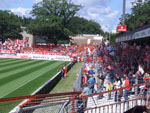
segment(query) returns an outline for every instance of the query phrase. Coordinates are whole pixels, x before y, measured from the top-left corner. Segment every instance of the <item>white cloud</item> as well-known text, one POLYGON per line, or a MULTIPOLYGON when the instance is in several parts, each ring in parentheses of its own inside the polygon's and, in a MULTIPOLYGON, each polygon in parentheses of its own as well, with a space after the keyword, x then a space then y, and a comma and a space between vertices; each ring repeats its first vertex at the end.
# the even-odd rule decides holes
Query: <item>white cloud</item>
POLYGON ((117 32, 117 25, 115 25, 112 29, 113 30, 110 32, 115 33, 117 32))
POLYGON ((102 28, 104 32, 109 32, 110 31, 110 27, 107 23, 107 25, 104 25, 103 23, 102 28))
POLYGON ((107 15, 106 16, 106 17, 112 19, 110 18, 114 18, 120 13, 118 11, 114 11, 112 12, 107 15))
POLYGON ((0 0, 0 8, 8 8, 13 4, 21 3, 25 0, 0 0))
POLYGON ((84 6, 94 6, 92 5, 96 6, 94 5, 98 6, 107 5, 105 4, 111 1, 112 0, 73 0, 74 3, 83 5, 84 6))
POLYGON ((100 14, 94 13, 88 13, 89 16, 93 19, 97 18, 99 15, 100 14))
POLYGON ((112 30, 114 25, 117 24, 114 22, 118 20, 116 19, 119 18, 119 14, 120 14, 118 10, 116 8, 116 10, 111 8, 111 5, 108 4, 116 2, 116 0, 74 0, 72 1, 76 4, 79 4, 83 6, 83 7, 78 13, 79 16, 82 17, 87 18, 85 19, 93 20, 97 22, 101 25, 101 27, 104 31, 108 31, 107 32, 112 30))
POLYGON ((111 12, 111 8, 109 7, 103 7, 100 9, 100 13, 105 15, 111 12))
POLYGON ((99 12, 97 8, 89 8, 87 11, 88 16, 89 16, 93 19, 97 18, 99 16, 99 12))
POLYGON ((132 7, 132 3, 136 1, 134 0, 127 0, 126 7, 127 9, 131 9, 132 7))
POLYGON ((111 8, 109 7, 104 7, 100 6, 102 7, 96 7, 92 8, 94 7, 90 7, 86 10, 88 13, 89 14, 93 14, 102 15, 106 15, 110 13, 111 12, 111 8))
POLYGON ((102 22, 105 20, 102 18, 98 17, 98 19, 101 23, 102 22))
POLYGON ((11 9, 11 13, 12 12, 21 16, 26 16, 27 17, 31 15, 29 14, 32 9, 33 8, 26 8, 18 7, 20 8, 15 8, 11 9))
POLYGON ((43 0, 33 0, 33 2, 34 4, 42 1, 43 0))

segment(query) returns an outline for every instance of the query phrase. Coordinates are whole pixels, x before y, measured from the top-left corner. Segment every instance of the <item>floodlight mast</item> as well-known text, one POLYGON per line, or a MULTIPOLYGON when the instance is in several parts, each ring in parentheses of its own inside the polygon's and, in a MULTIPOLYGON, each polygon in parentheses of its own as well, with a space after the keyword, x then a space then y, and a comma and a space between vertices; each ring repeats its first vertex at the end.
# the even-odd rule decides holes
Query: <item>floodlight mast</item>
POLYGON ((126 0, 123 0, 123 17, 122 24, 125 25, 125 16, 126 4, 126 0))

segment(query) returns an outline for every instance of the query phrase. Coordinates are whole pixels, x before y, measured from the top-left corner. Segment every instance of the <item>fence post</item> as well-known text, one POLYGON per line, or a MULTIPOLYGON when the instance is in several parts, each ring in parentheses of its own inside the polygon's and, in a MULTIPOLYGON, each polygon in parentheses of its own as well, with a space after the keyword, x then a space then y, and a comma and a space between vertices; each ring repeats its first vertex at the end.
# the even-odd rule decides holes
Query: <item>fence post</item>
POLYGON ((74 95, 73 99, 72 100, 72 112, 74 113, 75 111, 75 100, 77 95, 74 95))
MULTIPOLYGON (((138 73, 134 74, 136 75, 135 84, 138 84, 138 73)), ((135 87, 135 96, 138 96, 138 87, 135 87)))
POLYGON ((147 92, 146 97, 147 95, 146 102, 147 100, 147 105, 149 105, 149 99, 150 97, 149 88, 147 88, 147 92))
POLYGON ((95 76, 96 78, 98 75, 98 61, 96 61, 96 65, 95 76))

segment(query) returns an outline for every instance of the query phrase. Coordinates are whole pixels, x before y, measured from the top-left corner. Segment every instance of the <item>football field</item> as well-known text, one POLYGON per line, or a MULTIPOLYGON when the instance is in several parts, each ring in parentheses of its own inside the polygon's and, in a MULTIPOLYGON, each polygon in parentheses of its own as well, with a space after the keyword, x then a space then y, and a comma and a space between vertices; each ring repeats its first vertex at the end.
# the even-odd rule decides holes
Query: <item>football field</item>
POLYGON ((52 77, 60 70, 60 66, 66 64, 70 63, 69 62, 63 61, 54 61, 36 60, 17 59, 12 59, 0 58, 0 98, 9 97, 20 96, 29 95, 32 93, 42 85, 46 82, 52 77))

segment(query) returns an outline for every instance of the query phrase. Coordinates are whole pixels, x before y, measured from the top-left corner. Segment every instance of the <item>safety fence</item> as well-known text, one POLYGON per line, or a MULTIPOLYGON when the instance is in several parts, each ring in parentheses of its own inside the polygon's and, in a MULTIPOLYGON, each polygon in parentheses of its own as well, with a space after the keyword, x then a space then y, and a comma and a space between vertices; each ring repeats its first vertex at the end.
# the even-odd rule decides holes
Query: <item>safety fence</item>
POLYGON ((52 112, 50 113, 55 113, 70 112, 74 111, 75 107, 75 99, 76 99, 75 97, 79 96, 81 92, 66 92, 68 93, 63 93, 51 94, 43 95, 39 95, 31 101, 25 104, 26 105, 21 105, 20 108, 20 112, 18 113, 32 113, 34 110, 34 113, 44 112, 45 113, 52 112))
POLYGON ((145 85, 149 85, 150 83, 141 83, 143 84, 139 84, 131 86, 130 86, 127 88, 123 88, 115 89, 111 91, 107 91, 99 93, 89 95, 84 97, 86 101, 84 101, 86 106, 86 108, 83 108, 82 111, 84 111, 86 113, 119 113, 123 113, 128 110, 138 105, 145 106, 149 106, 150 102, 150 90, 149 88, 145 88, 145 85), (125 92, 127 91, 128 91, 126 95, 125 92), (128 98, 126 101, 125 98, 128 98), (137 88, 137 92, 136 94, 136 90, 137 88))
POLYGON ((134 108, 136 106, 147 106, 148 108, 150 101, 146 101, 148 100, 147 99, 149 100, 150 98, 150 97, 139 97, 141 98, 130 99, 130 100, 118 102, 110 104, 99 106, 88 108, 84 109, 83 111, 86 113, 123 113, 129 110, 130 109, 134 108))
POLYGON ((83 69, 84 69, 87 58, 86 56, 84 59, 84 63, 83 64, 78 75, 78 77, 74 85, 74 91, 81 91, 82 90, 81 85, 82 87, 82 82, 81 84, 82 79, 83 69))
POLYGON ((126 88, 121 88, 110 91, 100 92, 101 93, 96 93, 89 95, 85 96, 81 96, 81 92, 70 92, 62 93, 50 94, 38 95, 28 96, 18 97, 6 98, 0 99, 0 109, 2 104, 5 109, 6 109, 5 104, 6 103, 18 101, 27 99, 25 103, 21 104, 14 112, 12 111, 11 113, 41 113, 39 112, 46 113, 76 113, 80 112, 95 113, 121 113, 130 109, 131 108, 136 106, 137 105, 149 106, 150 100, 150 92, 148 88, 145 96, 143 93, 140 93, 140 86, 146 85, 150 84, 150 83, 141 83, 143 84, 139 84, 132 86, 130 86, 126 88), (119 101, 115 102, 114 99, 115 93, 113 96, 113 93, 123 90, 126 90, 127 88, 129 89, 134 88, 138 88, 138 96, 134 96, 136 95, 134 93, 129 95, 129 99, 128 100, 124 100, 123 98, 119 101), (111 94, 112 92, 112 99, 108 100, 107 98, 110 92, 111 94), (96 98, 100 95, 102 95, 105 97, 102 99, 96 98))
MULTIPOLYGON (((34 92, 33 91, 32 95, 39 94, 46 94, 50 92, 61 79, 61 72, 59 72, 48 81, 34 92)), ((67 66, 67 70, 68 72, 71 68, 71 64, 70 62, 67 66)))
MULTIPOLYGON (((25 102, 21 104, 13 111, 10 112, 13 113, 40 113, 38 112, 47 113, 62 113, 62 111, 71 112, 76 110, 73 109, 77 109, 75 107, 76 101, 75 101, 77 96, 78 98, 79 96, 81 93, 82 92, 65 92, 67 93, 62 93, 48 94, 36 95, 30 96, 26 96, 16 97, 6 98, 0 99, 0 108, 3 107, 5 109, 9 109, 8 103, 9 104, 11 104, 13 102, 17 102, 23 100, 25 100, 25 102)), ((8 113, 9 111, 2 112, 5 110, 2 111, 1 109, 1 113, 8 113)))

